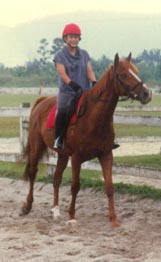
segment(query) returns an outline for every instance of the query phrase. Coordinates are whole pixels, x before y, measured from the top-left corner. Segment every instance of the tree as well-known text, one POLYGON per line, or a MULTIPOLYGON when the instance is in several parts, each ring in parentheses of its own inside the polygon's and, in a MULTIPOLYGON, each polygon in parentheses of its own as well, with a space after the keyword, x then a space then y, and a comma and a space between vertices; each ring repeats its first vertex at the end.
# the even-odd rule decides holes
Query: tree
POLYGON ((159 49, 153 49, 149 50, 149 51, 145 49, 137 58, 138 59, 143 62, 147 65, 152 65, 152 63, 155 67, 159 62, 160 64, 161 58, 161 50, 159 49))
POLYGON ((104 55, 100 58, 102 59, 97 60, 91 59, 92 66, 96 76, 97 81, 103 74, 107 69, 109 65, 112 61, 104 55))
POLYGON ((54 40, 53 38, 52 49, 50 52, 50 54, 54 56, 55 54, 65 46, 65 44, 62 38, 55 38, 54 40))
POLYGON ((26 62, 26 71, 28 75, 35 74, 39 74, 41 71, 41 66, 42 68, 41 63, 39 60, 35 59, 32 61, 30 61, 26 62))
POLYGON ((46 38, 44 38, 40 40, 40 46, 38 50, 37 49, 37 53, 38 53, 40 57, 40 61, 42 68, 46 67, 48 61, 50 57, 50 51, 48 50, 48 46, 49 44, 46 38))
POLYGON ((0 73, 4 73, 5 71, 5 65, 2 63, 0 63, 0 73))

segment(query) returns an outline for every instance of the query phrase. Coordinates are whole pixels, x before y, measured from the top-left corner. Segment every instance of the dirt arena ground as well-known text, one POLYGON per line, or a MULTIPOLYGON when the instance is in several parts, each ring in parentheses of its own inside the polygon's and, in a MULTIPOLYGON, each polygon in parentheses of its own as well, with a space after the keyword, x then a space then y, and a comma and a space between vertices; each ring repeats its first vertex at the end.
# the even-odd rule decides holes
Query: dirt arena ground
POLYGON ((121 224, 120 228, 112 228, 107 216, 108 212, 107 200, 105 194, 100 192, 95 192, 90 189, 81 190, 78 196, 77 203, 77 223, 74 227, 66 224, 68 217, 67 208, 71 199, 70 191, 70 187, 62 187, 60 197, 60 205, 62 217, 60 222, 54 222, 51 214, 52 200, 52 185, 40 183, 35 184, 35 201, 31 213, 26 217, 19 216, 20 209, 25 199, 28 188, 28 183, 4 178, 0 178, 0 261, 5 262, 9 261, 14 262, 83 262, 161 262, 161 201, 156 201, 149 199, 139 199, 135 196, 131 196, 115 194, 115 201, 116 211, 121 224))
MULTIPOLYGON (((161 201, 156 201, 148 199, 141 200, 135 197, 124 195, 115 194, 115 201, 116 211, 121 224, 120 228, 111 228, 110 223, 107 216, 108 212, 108 207, 106 195, 100 192, 95 192, 90 189, 81 190, 78 196, 77 207, 77 223, 74 227, 66 224, 68 217, 67 209, 71 198, 70 187, 62 187, 60 197, 60 205, 62 217, 60 222, 54 222, 51 212, 52 204, 52 185, 47 185, 40 183, 35 184, 35 201, 31 213, 25 217, 19 216, 20 210, 28 190, 28 184, 24 182, 4 178, 0 178, 0 262, 68 262, 130 262, 161 262, 161 201)), ((150 153, 160 153, 160 143, 155 142, 151 143, 136 143, 123 143, 119 149, 114 152, 114 156, 126 155, 126 151, 130 155, 150 153)), ((147 184, 152 186, 161 188, 161 180, 152 179, 148 179, 138 177, 118 175, 114 177, 114 182, 122 182, 136 184, 147 184)), ((19 142, 17 138, 8 140, 1 139, 1 152, 8 152, 9 147, 11 152, 19 152, 19 142)))

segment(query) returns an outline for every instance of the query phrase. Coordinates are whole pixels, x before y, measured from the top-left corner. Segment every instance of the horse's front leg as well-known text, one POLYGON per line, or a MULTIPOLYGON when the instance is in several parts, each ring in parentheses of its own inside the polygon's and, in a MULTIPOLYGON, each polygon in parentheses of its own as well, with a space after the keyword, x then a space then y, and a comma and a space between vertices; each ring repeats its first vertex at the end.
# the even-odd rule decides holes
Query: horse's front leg
POLYGON ((71 203, 69 209, 69 213, 70 219, 69 223, 71 220, 71 222, 75 222, 75 208, 76 198, 78 193, 80 189, 80 173, 81 163, 80 159, 78 155, 72 155, 72 160, 71 158, 72 164, 72 184, 71 188, 72 198, 71 203))
POLYGON ((62 178, 63 172, 67 165, 68 161, 68 157, 64 156, 59 156, 58 154, 58 159, 56 168, 54 173, 53 182, 54 193, 53 206, 52 210, 54 219, 56 220, 60 217, 59 202, 59 188, 62 181, 62 178))
POLYGON ((114 189, 112 179, 112 170, 113 156, 111 151, 110 153, 106 155, 102 155, 100 158, 99 156, 99 160, 102 167, 105 183, 105 187, 106 193, 108 197, 109 205, 109 217, 113 227, 116 227, 120 225, 118 221, 115 213, 114 202, 114 189))

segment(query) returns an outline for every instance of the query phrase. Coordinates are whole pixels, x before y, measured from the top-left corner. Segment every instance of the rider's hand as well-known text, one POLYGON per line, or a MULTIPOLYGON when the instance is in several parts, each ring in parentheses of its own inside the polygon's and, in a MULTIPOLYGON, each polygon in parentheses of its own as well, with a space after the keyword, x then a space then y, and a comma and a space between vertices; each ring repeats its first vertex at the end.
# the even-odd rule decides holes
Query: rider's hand
POLYGON ((92 81, 92 87, 97 83, 96 79, 95 81, 92 81))
POLYGON ((71 87, 73 87, 71 88, 75 91, 79 91, 77 90, 81 89, 81 86, 76 83, 77 82, 71 81, 70 81, 68 85, 71 87))

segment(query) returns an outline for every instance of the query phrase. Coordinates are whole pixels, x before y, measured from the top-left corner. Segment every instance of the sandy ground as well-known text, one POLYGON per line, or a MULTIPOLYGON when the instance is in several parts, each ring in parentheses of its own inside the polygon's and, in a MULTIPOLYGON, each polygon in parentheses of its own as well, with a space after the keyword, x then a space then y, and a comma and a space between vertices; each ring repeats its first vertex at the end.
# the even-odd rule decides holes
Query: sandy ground
MULTIPOLYGON (((100 192, 95 192, 90 189, 81 190, 77 199, 77 209, 76 213, 77 223, 74 227, 66 224, 68 217, 67 209, 71 198, 70 187, 62 187, 60 194, 60 205, 62 217, 58 222, 54 221, 51 213, 52 203, 52 185, 40 183, 35 183, 35 201, 31 213, 27 216, 23 217, 19 215, 21 207, 28 191, 28 183, 4 178, 0 178, 0 262, 8 262, 6 261, 16 262, 81 262, 161 262, 161 201, 156 201, 149 199, 140 200, 136 196, 132 196, 115 194, 115 202, 116 212, 121 225, 119 228, 112 228, 107 216, 108 212, 108 207, 106 195, 100 192)), ((126 155, 126 151, 130 155, 149 153, 160 153, 160 144, 156 142, 150 143, 145 143, 137 142, 135 143, 122 143, 120 148, 114 152, 114 155, 126 155)), ((151 179, 121 175, 115 175, 113 178, 114 182, 122 182, 136 184, 145 184, 161 188, 161 180, 151 179)), ((14 152, 19 152, 19 144, 18 139, 1 140, 1 147, 0 152, 14 152)))
POLYGON ((107 200, 105 194, 100 192, 95 192, 90 189, 80 191, 77 200, 77 224, 74 226, 70 226, 65 223, 68 219, 68 214, 66 211, 70 201, 71 196, 69 187, 61 187, 60 204, 62 217, 60 222, 54 222, 50 211, 52 204, 52 185, 46 185, 38 182, 35 186, 35 200, 33 208, 30 214, 25 217, 19 216, 19 212, 26 195, 28 188, 28 183, 4 178, 0 178, 0 261, 5 262, 9 261, 14 262, 73 262, 122 262, 161 262, 161 202, 147 199, 139 200, 136 196, 131 196, 115 194, 115 205, 117 214, 122 226, 118 228, 112 228, 107 216, 108 212, 107 200))

